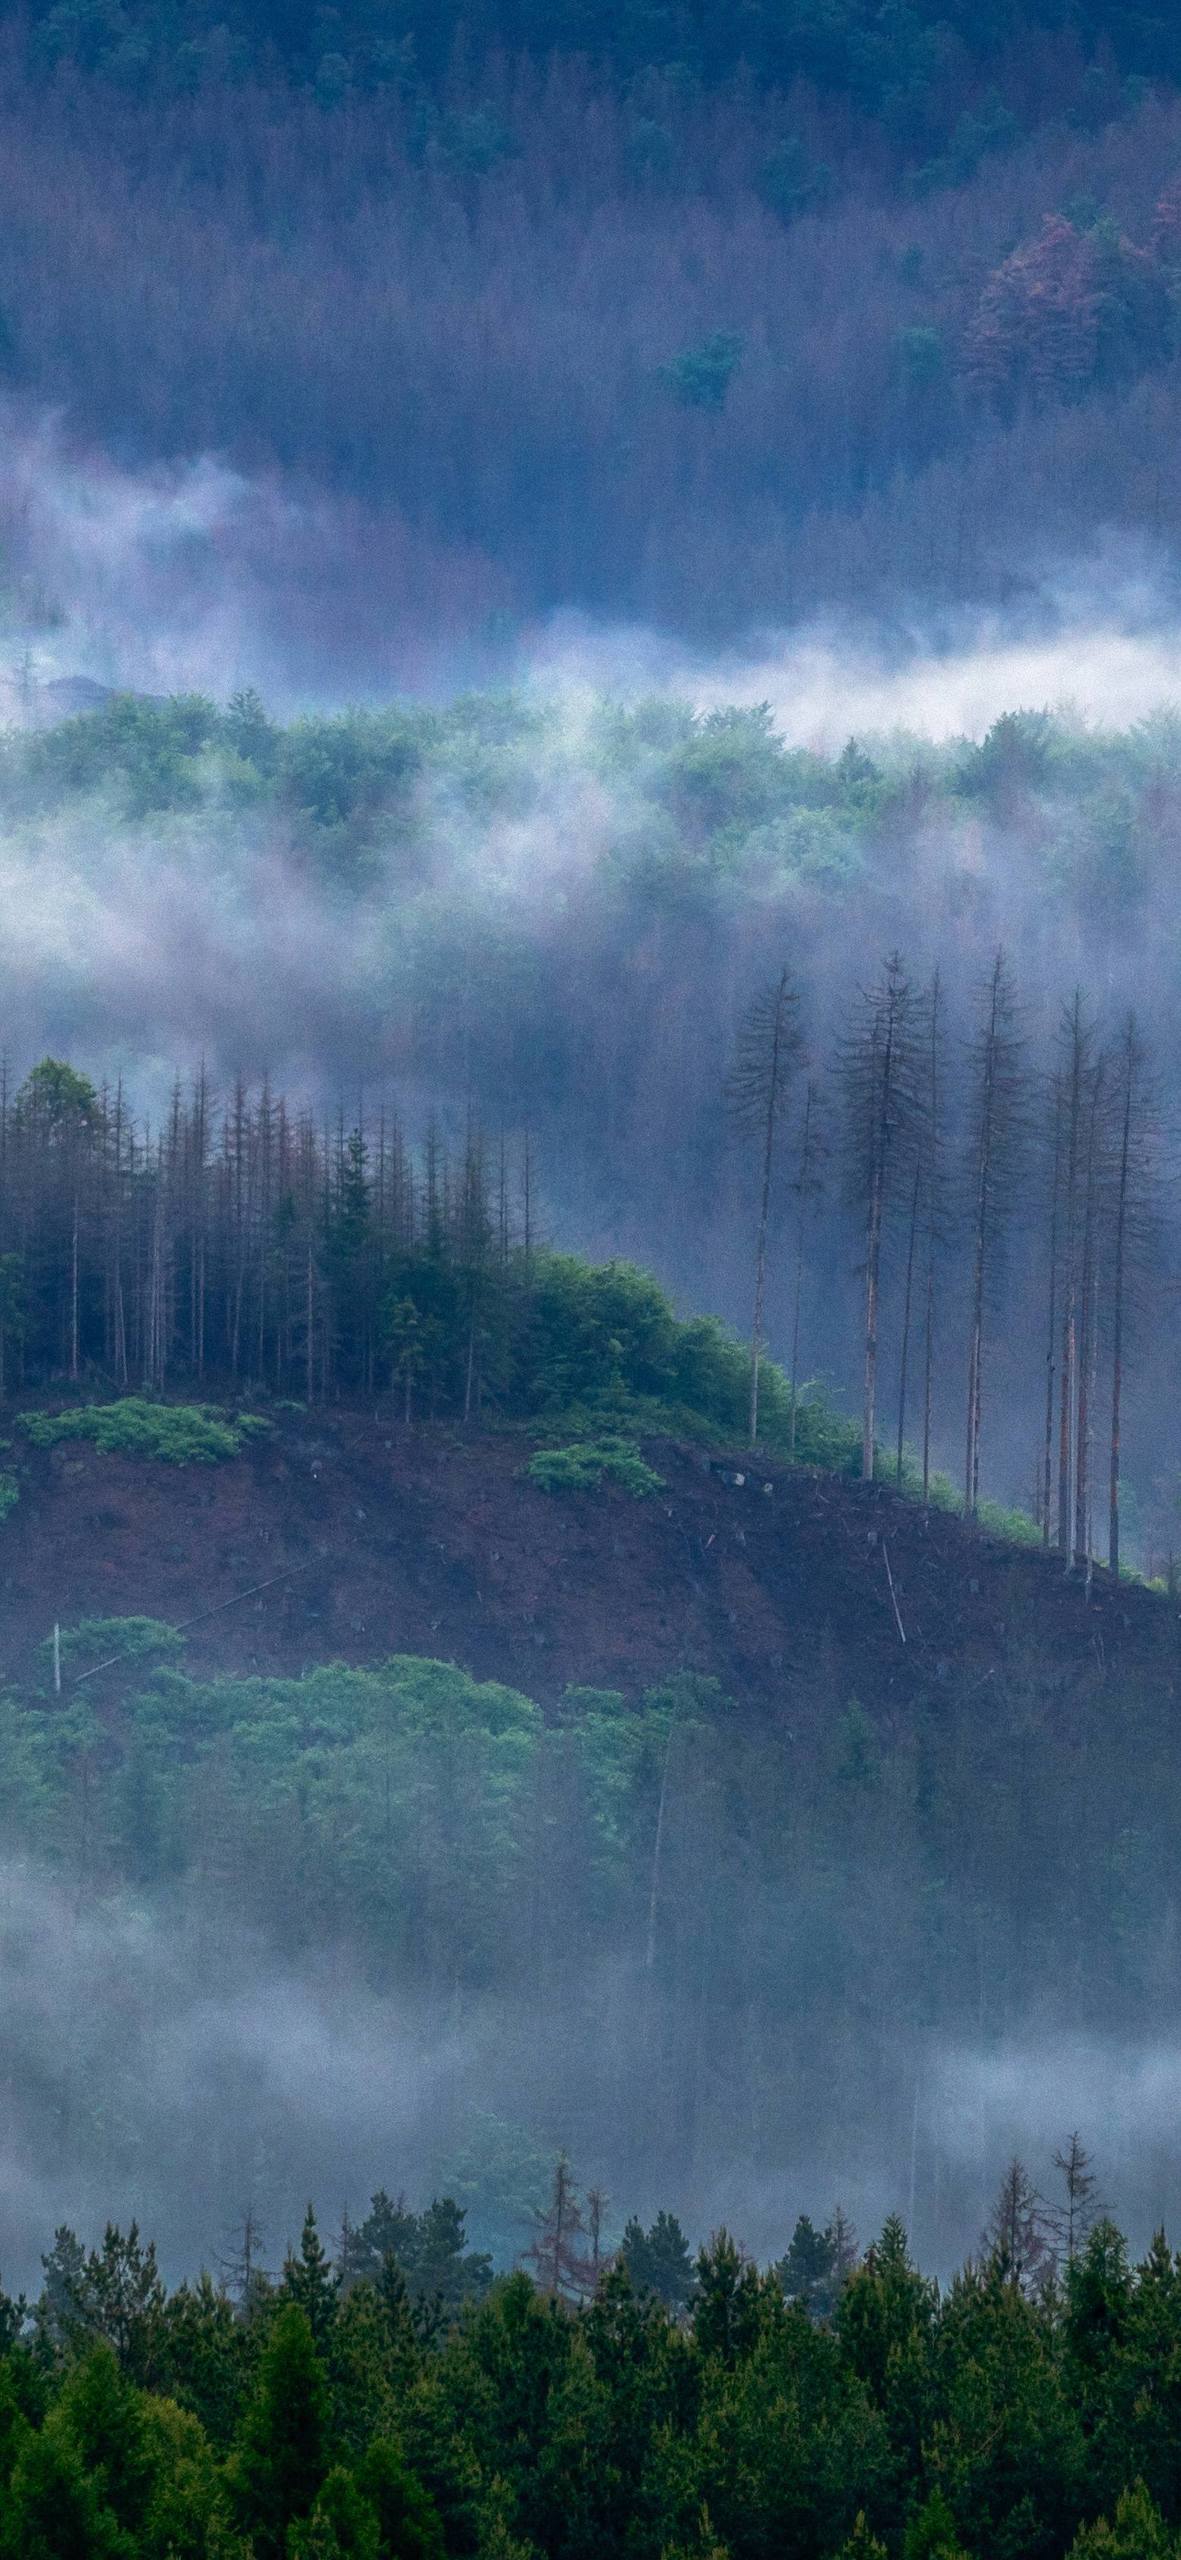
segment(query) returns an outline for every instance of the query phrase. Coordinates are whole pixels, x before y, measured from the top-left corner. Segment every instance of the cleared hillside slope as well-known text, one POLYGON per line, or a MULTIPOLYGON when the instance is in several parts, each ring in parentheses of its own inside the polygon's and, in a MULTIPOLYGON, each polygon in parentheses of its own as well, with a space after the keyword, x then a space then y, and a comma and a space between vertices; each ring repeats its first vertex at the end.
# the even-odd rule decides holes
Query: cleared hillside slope
POLYGON ((106 1454, 82 1442, 20 1452, 21 1498, 0 1527, 0 1673, 21 1681, 54 1622, 144 1613, 177 1624, 209 1611, 188 1635, 193 1665, 287 1673, 328 1658, 363 1663, 396 1652, 438 1657, 550 1703, 573 1681, 636 1690, 682 1667, 716 1676, 730 1694, 803 1715, 854 1694, 883 1713, 941 1685, 1027 1674, 1062 1696, 1113 1675, 1148 1675, 1171 1695, 1181 1673, 1181 1620, 1162 1595, 1096 1574, 1089 1591, 1054 1558, 1006 1544, 886 1491, 771 1463, 738 1485, 694 1449, 662 1440, 644 1443, 665 1490, 643 1501, 609 1485, 594 1493, 548 1495, 523 1476, 531 1445, 514 1437, 396 1430, 369 1415, 286 1415, 223 1465, 173 1465, 106 1454))

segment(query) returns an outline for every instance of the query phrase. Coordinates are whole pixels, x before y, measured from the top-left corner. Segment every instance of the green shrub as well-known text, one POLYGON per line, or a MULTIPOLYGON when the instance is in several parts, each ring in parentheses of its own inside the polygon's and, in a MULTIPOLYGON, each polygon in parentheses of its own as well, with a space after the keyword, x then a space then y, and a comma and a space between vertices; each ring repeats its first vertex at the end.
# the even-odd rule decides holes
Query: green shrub
POLYGON ((142 1397, 128 1397, 110 1404, 74 1408, 55 1415, 33 1414, 21 1417, 22 1427, 36 1446, 45 1447, 69 1440, 89 1440, 101 1451, 174 1463, 216 1463, 236 1456, 245 1439, 269 1428, 262 1418, 250 1415, 231 1417, 205 1405, 157 1405, 142 1397))
POLYGON ((1042 1545, 1042 1530, 1028 1513, 1016 1507, 1010 1507, 994 1501, 986 1500, 979 1503, 977 1514, 978 1526, 989 1534, 1012 1543, 1034 1546, 1042 1545))
POLYGON ((19 1501, 20 1489, 18 1479, 10 1472, 0 1472, 0 1521, 6 1518, 19 1501))
POLYGON ((635 1499, 643 1499, 663 1489, 664 1480, 646 1464, 634 1443, 612 1440, 571 1444, 566 1447, 538 1452, 523 1471, 527 1479, 548 1493, 571 1493, 598 1489, 605 1480, 617 1484, 635 1499))

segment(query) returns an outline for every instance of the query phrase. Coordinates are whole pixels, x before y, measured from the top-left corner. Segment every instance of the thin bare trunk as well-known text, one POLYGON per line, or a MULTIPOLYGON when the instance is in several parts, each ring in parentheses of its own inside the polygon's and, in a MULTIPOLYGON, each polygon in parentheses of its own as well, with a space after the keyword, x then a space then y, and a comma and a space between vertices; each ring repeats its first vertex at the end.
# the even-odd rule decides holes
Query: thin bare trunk
POLYGON ((1120 1130, 1120 1146, 1114 1248, 1112 1330, 1112 1400, 1110 1441, 1108 1561, 1111 1573, 1118 1576, 1120 1568, 1120 1493, 1125 1279, 1135 1055, 1135 1033, 1129 1023, 1125 1046, 1124 1088, 1120 1130))
POLYGON ((914 1271, 922 1173, 921 1155, 916 1155, 906 1263, 902 1336, 900 1360, 896 1468, 896 1483, 901 1487, 903 1472, 904 1438, 914 1271))

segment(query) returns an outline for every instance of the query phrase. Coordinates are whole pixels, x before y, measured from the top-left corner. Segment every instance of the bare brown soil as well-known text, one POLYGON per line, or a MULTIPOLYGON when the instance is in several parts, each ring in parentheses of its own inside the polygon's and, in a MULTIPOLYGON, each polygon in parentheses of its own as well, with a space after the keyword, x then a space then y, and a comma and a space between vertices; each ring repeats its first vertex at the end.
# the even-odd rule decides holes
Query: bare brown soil
POLYGON ((77 1442, 23 1458, 21 1503, 0 1527, 0 1673, 19 1679, 55 1621, 144 1613, 177 1623, 208 1611, 188 1636, 193 1667, 290 1673, 327 1658, 363 1663, 397 1652, 436 1656, 550 1702, 571 1682, 636 1691, 684 1668, 716 1676, 730 1695, 806 1716, 855 1694, 880 1713, 950 1680, 986 1685, 1019 1663, 1068 1692, 1077 1680, 1134 1670, 1172 1691, 1181 1671, 1178 1610, 1161 1596, 1096 1574, 1089 1592, 1054 1559, 1002 1544, 880 1489, 771 1467, 772 1492, 721 1482, 694 1449, 653 1441, 645 1451, 667 1482, 661 1497, 638 1502, 619 1490, 555 1498, 522 1479, 529 1447, 508 1436, 397 1430, 368 1414, 277 1418, 271 1433, 227 1465, 182 1467, 108 1456, 77 1442))

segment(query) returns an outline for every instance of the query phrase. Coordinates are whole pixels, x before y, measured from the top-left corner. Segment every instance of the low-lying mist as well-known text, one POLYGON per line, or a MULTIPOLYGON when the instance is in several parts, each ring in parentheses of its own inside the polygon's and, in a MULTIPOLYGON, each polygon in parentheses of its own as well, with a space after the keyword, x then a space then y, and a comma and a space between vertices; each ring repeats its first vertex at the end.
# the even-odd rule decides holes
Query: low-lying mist
MULTIPOLYGON (((365 1979, 340 1949, 297 1964, 227 1915, 224 1895, 195 1895, 184 1901, 89 1898, 37 1865, 9 1856, 0 1868, 0 2270, 7 2288, 39 2288, 39 2259, 63 2220, 91 2240, 110 2218, 155 2236, 170 2275, 229 2262, 247 2208, 265 2233, 267 2262, 278 2265, 311 2197, 328 2236, 380 2186, 420 2203, 446 2189, 468 2206, 470 2240, 506 2264, 526 2245, 554 2155, 567 2147, 580 2177, 608 2188, 616 2237, 630 2211, 677 2210, 696 2241, 724 2221, 761 2259, 781 2255, 800 2212, 821 2223, 839 2200, 866 2243, 890 2211, 903 2212, 923 2263, 946 2272, 975 2249, 1003 2168, 1014 2151, 1044 2180, 1052 2153, 1076 2127, 1097 2159, 1105 2202, 1137 2244, 1181 2217, 1181 2176, 1174 2143, 1181 2055, 1172 2044, 1068 2036, 1035 2019, 993 2043, 918 2041, 878 2067, 854 2096, 817 2066, 805 2124, 797 2092, 783 2089, 784 2134, 775 2166, 755 2160, 740 2116, 706 2162, 671 2159, 647 2051, 653 2022, 622 1960, 593 1986, 602 2044, 588 2051, 582 2018, 563 2023, 522 1999, 413 2000, 365 1979)), ((665 2015, 656 2022, 657 2043, 689 2023, 665 2015)))
MULTIPOLYGON (((407 1122, 533 1132, 553 1240, 650 1264, 686 1305, 749 1321, 750 1166, 732 1148, 721 1099, 738 1021, 767 970, 788 959, 804 990, 809 1060, 822 1072, 839 1049, 859 983, 895 948, 918 979, 940 970, 959 1051, 997 945, 1011 956, 1032 1057, 1044 1068, 1062 1005, 1077 985, 1105 1032, 1134 1004, 1168 1099, 1181 1087, 1177 962, 1170 927, 1181 802, 1181 730, 1174 714, 1181 650, 1167 573, 1125 550, 1064 572, 1013 620, 901 607, 891 631, 823 617, 711 664, 667 636, 590 629, 570 619, 493 645, 478 663, 492 690, 455 699, 474 662, 445 648, 415 691, 401 670, 407 768, 396 782, 371 776, 374 728, 322 720, 351 693, 390 701, 388 663, 365 636, 374 600, 327 508, 202 462, 138 477, 13 423, 12 451, 23 599, 41 598, 42 629, 12 629, 10 759, 0 807, 3 1044, 17 1074, 47 1049, 112 1082, 158 1124, 177 1072, 270 1078, 334 1118, 397 1104, 407 1122), (18 759, 65 710, 96 701, 77 681, 169 691, 260 686, 273 716, 298 715, 292 752, 267 728, 272 768, 224 746, 125 772, 118 753, 82 787, 66 753, 33 788, 18 759), (311 608, 306 541, 315 535, 362 617, 353 638, 311 608)), ((859 1241, 854 1224, 824 1212, 806 1254, 804 1368, 852 1387, 859 1241)), ((1002 1359, 990 1489, 1027 1500, 1032 1437, 1010 1406, 1002 1359)), ((1129 1467, 1147 1501, 1176 1458, 1153 1373, 1151 1433, 1129 1424, 1129 1467)), ((791 1327, 791 1215, 784 1193, 769 1286, 770 1341, 782 1355, 791 1327)), ((940 1422, 940 1457, 952 1459, 958 1418, 940 1422)), ((402 597, 385 599, 390 630, 401 629, 402 597)))

